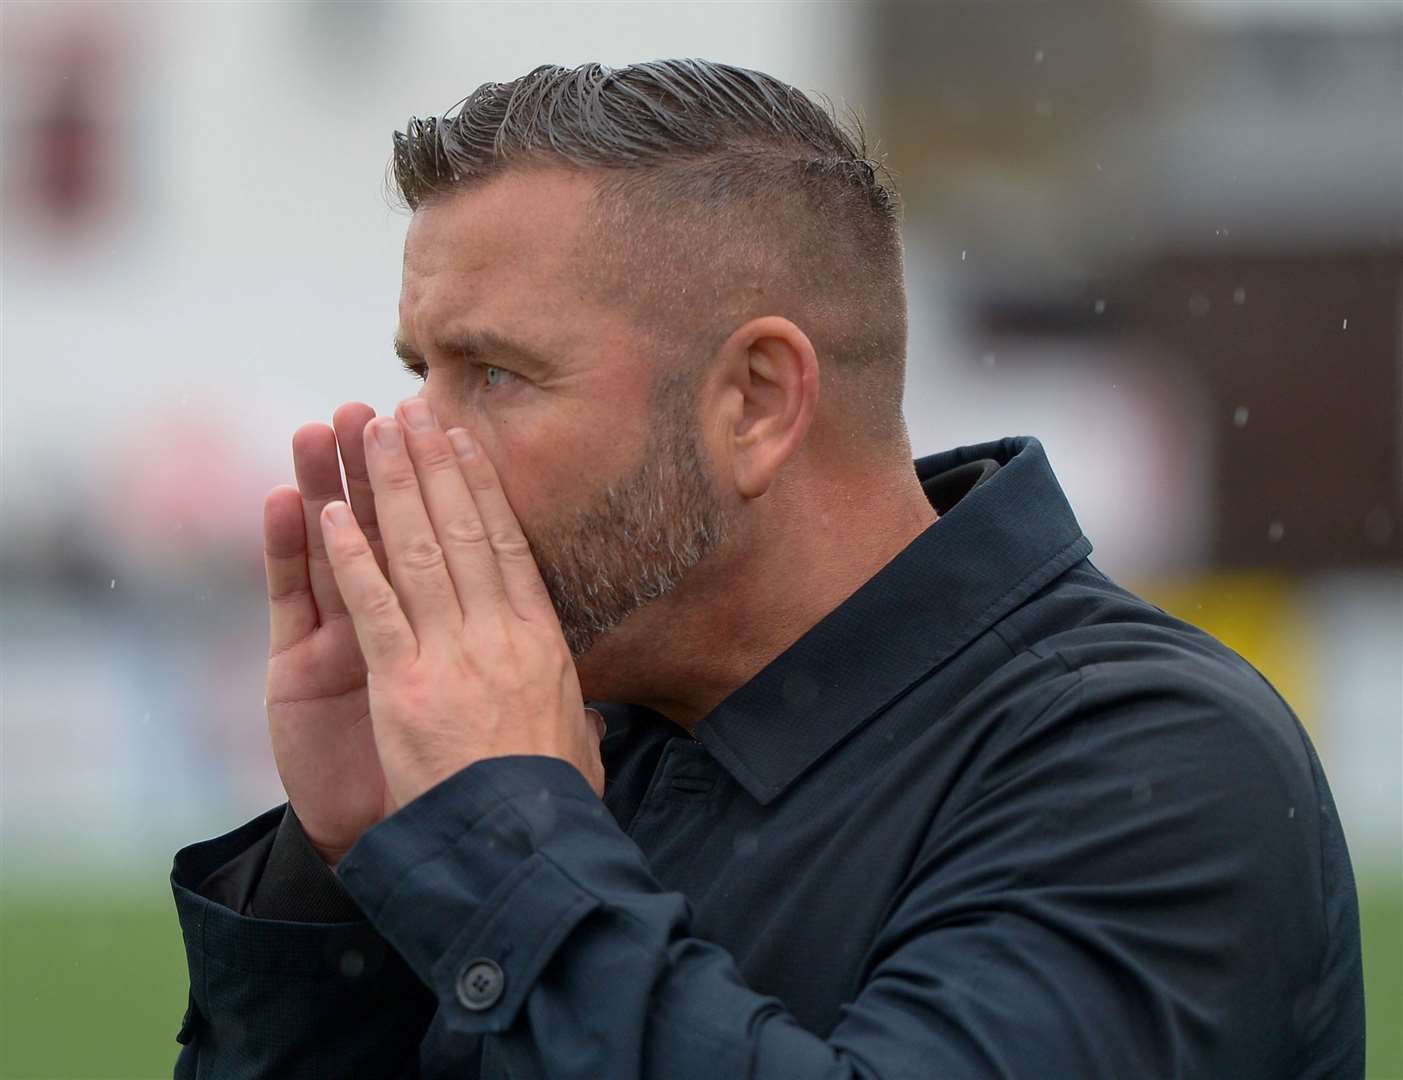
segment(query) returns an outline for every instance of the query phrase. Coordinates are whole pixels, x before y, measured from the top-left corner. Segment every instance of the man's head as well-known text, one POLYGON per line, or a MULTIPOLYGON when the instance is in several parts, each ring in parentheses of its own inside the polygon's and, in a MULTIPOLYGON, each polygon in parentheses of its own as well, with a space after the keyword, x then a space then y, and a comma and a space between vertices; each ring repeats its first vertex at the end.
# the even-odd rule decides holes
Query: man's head
POLYGON ((447 117, 413 121, 394 140, 393 181, 414 214, 406 241, 398 347, 444 423, 469 426, 494 460, 543 571, 576 656, 632 613, 674 589, 693 567, 731 538, 753 536, 747 511, 819 433, 846 454, 910 466, 901 412, 906 326, 897 205, 860 142, 802 93, 764 74, 689 59, 623 67, 541 68, 513 82, 484 84, 447 117))

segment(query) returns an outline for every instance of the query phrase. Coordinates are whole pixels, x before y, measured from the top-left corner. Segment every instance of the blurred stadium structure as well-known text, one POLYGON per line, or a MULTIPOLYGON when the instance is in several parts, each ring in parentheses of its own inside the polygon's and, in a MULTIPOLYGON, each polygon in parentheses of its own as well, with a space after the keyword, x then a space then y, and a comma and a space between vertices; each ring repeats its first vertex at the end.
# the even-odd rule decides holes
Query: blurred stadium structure
POLYGON ((0 1076, 144 1076, 168 1073, 184 992, 183 961, 163 877, 175 846, 224 830, 281 799, 261 716, 265 625, 259 531, 263 492, 290 477, 290 432, 353 398, 386 410, 415 390, 390 355, 404 220, 381 196, 390 133, 410 114, 445 109, 483 80, 511 78, 540 63, 700 55, 755 67, 860 107, 906 198, 911 337, 908 412, 917 453, 1020 432, 1041 437, 1107 573, 1233 645, 1270 677, 1310 727, 1334 783, 1365 904, 1371 1076, 1403 1076, 1403 219, 1403 5, 1393 0, 1224 0, 755 4, 409 5, 362 3, 175 5, 6 4, 0 14, 3 250, 3 514, 0 518, 0 782, 0 1076))

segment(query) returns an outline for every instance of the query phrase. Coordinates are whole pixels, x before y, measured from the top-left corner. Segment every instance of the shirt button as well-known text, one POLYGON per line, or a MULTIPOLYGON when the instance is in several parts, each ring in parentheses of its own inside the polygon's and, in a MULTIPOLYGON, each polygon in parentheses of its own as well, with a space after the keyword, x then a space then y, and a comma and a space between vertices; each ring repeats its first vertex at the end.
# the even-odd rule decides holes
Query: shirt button
POLYGON ((471 962, 461 973, 457 982, 457 996, 461 1004, 469 1010, 480 1011, 488 1009, 498 1001, 504 989, 504 975, 498 964, 491 960, 480 958, 471 962))

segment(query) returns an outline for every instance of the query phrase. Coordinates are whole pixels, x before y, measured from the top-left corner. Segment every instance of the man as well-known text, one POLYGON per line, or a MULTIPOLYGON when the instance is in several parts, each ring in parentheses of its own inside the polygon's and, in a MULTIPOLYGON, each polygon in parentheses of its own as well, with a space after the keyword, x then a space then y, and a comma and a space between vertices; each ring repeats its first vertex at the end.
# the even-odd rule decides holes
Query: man
POLYGON ((1362 1076, 1362 998, 1356 900, 1344 841, 1316 755, 1288 707, 1243 659, 1101 576, 1036 440, 1016 437, 912 461, 901 413, 906 310, 896 201, 860 145, 801 93, 766 75, 696 60, 541 69, 511 83, 483 85, 451 117, 413 122, 395 141, 394 175, 410 208, 396 349, 425 386, 389 419, 353 404, 293 436, 298 487, 272 491, 264 511, 272 630, 266 706, 288 805, 177 856, 173 880, 192 976, 176 1076, 589 1078, 1338 1077, 1362 1076))

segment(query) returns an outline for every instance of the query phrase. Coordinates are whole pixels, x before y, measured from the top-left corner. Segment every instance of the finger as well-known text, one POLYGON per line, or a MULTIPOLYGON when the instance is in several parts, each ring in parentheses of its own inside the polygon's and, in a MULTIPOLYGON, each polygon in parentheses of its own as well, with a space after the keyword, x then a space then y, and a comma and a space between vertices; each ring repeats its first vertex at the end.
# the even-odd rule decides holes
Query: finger
POLYGON ((525 619, 557 617, 538 567, 518 520, 505 495, 494 467, 465 429, 455 428, 451 434, 457 453, 460 468, 489 540, 508 601, 519 616, 525 619))
POLYGON ((298 643, 318 626, 318 610, 312 593, 308 569, 305 526, 301 497, 297 489, 289 485, 281 485, 269 493, 264 505, 264 551, 269 603, 270 633, 270 655, 275 655, 298 643))
POLYGON ((394 417, 376 419, 366 426, 365 442, 368 470, 375 495, 376 512, 384 542, 389 569, 400 603, 420 641, 436 634, 457 634, 462 630, 463 614, 441 545, 428 516, 416 470, 405 445, 403 429, 394 417))
POLYGON ((323 423, 308 423, 294 433, 292 444, 297 484, 302 496, 310 585, 321 617, 346 613, 346 606, 338 590, 328 560, 320 522, 321 511, 330 501, 344 501, 334 432, 323 423))
POLYGON ((354 516, 377 558, 381 570, 388 573, 383 544, 376 515, 373 492, 367 470, 364 443, 364 427, 377 414, 371 406, 360 403, 349 403, 340 407, 333 415, 332 422, 345 473, 345 485, 354 516))
POLYGON ((419 408, 428 409, 427 402, 416 399, 403 405, 397 412, 417 474, 431 525, 439 540, 462 613, 469 615, 490 605, 506 603, 504 588, 494 552, 461 470, 453 444, 437 423, 430 409, 421 422, 429 423, 427 428, 413 428, 411 413, 419 408))
POLYGON ((372 551, 346 503, 338 501, 326 505, 321 516, 321 525, 327 537, 328 554, 341 594, 345 599, 367 667, 372 674, 392 670, 415 659, 418 653, 416 637, 401 607, 395 591, 379 568, 372 551))

